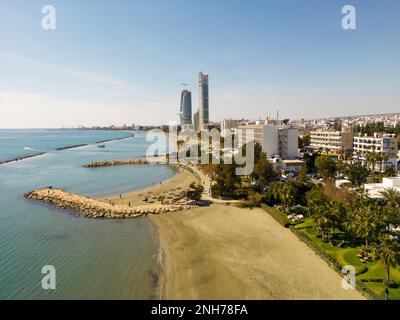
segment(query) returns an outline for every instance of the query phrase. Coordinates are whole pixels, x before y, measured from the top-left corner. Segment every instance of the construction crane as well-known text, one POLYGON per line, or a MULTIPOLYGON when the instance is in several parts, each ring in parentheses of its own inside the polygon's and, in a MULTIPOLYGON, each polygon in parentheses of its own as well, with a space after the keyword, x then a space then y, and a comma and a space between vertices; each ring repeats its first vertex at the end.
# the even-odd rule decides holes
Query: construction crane
POLYGON ((186 91, 187 89, 187 87, 192 85, 196 85, 192 83, 182 83, 181 85, 183 86, 186 91))

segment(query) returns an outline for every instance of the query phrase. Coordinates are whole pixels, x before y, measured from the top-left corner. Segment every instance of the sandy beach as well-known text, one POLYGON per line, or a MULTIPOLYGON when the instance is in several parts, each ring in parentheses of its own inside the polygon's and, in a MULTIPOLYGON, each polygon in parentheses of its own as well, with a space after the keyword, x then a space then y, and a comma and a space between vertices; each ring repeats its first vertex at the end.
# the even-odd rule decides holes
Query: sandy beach
POLYGON ((115 196, 110 196, 103 199, 103 200, 107 200, 115 204, 128 206, 130 202, 132 206, 149 204, 147 203, 149 202, 143 201, 146 197, 150 199, 152 198, 155 203, 161 203, 158 200, 159 196, 163 195, 167 196, 170 194, 178 193, 189 187, 192 182, 199 182, 192 174, 185 170, 179 168, 179 172, 171 178, 166 181, 154 185, 148 188, 133 192, 129 193, 122 194, 120 199, 119 195, 115 196))
POLYGON ((150 217, 158 225, 161 243, 164 251, 165 282, 163 298, 168 299, 335 299, 364 299, 360 293, 354 290, 344 290, 341 286, 341 277, 289 230, 282 227, 265 212, 260 209, 249 210, 223 205, 214 205, 180 213, 156 215, 150 217))
MULTIPOLYGON (((177 213, 171 213, 149 216, 158 228, 163 254, 164 271, 161 275, 162 283, 162 299, 281 299, 285 300, 300 299, 328 299, 332 300, 365 299, 358 291, 342 289, 342 278, 323 260, 289 230, 284 228, 262 209, 242 209, 224 204, 215 204, 208 207, 203 207, 177 213)), ((197 178, 187 170, 179 169, 178 173, 171 179, 143 190, 106 198, 111 202, 118 205, 142 205, 148 203, 145 198, 150 199, 152 203, 158 203, 159 196, 172 195, 188 187, 197 178)))

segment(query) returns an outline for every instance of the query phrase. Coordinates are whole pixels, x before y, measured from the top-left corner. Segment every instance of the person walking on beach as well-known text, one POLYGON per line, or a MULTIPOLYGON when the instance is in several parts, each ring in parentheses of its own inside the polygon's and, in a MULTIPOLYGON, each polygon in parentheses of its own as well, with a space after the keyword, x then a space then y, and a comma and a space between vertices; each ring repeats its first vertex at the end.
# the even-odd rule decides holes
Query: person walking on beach
POLYGON ((129 204, 129 207, 131 207, 131 203, 129 202, 128 206, 129 204))

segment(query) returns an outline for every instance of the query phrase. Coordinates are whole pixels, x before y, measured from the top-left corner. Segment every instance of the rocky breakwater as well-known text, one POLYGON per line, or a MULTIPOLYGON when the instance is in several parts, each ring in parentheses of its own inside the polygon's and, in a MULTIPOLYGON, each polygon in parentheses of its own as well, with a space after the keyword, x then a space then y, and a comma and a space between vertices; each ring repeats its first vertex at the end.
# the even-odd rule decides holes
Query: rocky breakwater
POLYGON ((96 162, 89 163, 84 165, 85 168, 89 168, 108 167, 115 166, 130 165, 149 164, 149 162, 145 159, 132 159, 128 160, 112 160, 108 161, 96 162))
POLYGON ((69 193, 59 189, 50 189, 41 189, 30 192, 25 195, 25 198, 33 200, 37 200, 57 207, 72 210, 87 218, 112 219, 135 218, 147 214, 157 214, 182 211, 191 209, 196 207, 189 205, 149 205, 130 207, 119 205, 115 205, 102 201, 96 200, 76 194, 69 193))

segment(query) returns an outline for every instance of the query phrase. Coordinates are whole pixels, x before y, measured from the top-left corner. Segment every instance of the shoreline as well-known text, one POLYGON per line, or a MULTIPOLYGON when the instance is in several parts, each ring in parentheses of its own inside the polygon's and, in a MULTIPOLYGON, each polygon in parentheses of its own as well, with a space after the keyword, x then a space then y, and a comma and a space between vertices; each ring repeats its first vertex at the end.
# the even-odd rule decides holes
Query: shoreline
POLYGON ((0 160, 0 165, 15 162, 21 161, 39 156, 47 154, 54 151, 61 151, 73 149, 101 143, 103 143, 121 140, 136 137, 133 135, 129 136, 123 137, 118 138, 99 141, 92 143, 85 144, 81 144, 57 148, 51 151, 41 152, 33 154, 23 156, 19 156, 11 159, 4 160, 0 160))
POLYGON ((152 203, 161 203, 158 198, 161 196, 165 196, 165 200, 172 198, 189 187, 192 182, 199 182, 199 180, 190 172, 187 169, 173 165, 168 165, 176 169, 175 174, 169 178, 163 181, 153 182, 153 185, 127 193, 121 194, 121 197, 115 194, 107 196, 101 198, 101 200, 110 202, 116 205, 123 205, 128 206, 130 202, 132 206, 152 203), (149 201, 144 201, 146 197, 149 201))
MULTIPOLYGON (((171 190, 188 187, 191 182, 199 182, 198 178, 194 176, 192 172, 188 170, 186 166, 178 166, 170 164, 176 171, 174 175, 161 183, 162 184, 156 184, 121 195, 122 199, 117 195, 111 195, 101 198, 103 201, 110 201, 115 204, 126 205, 130 202, 134 205, 144 205, 143 196, 151 194, 156 197, 160 194, 166 193, 171 190)), ((158 275, 157 285, 154 289, 154 294, 157 299, 163 300, 167 298, 166 292, 167 284, 167 271, 170 268, 167 266, 168 260, 168 255, 161 237, 160 225, 153 219, 154 214, 150 216, 147 220, 149 222, 152 235, 157 239, 159 248, 155 254, 155 264, 153 268, 154 272, 158 275)), ((193 209, 185 211, 190 213, 193 209)), ((176 213, 167 213, 170 214, 178 214, 176 213)))

